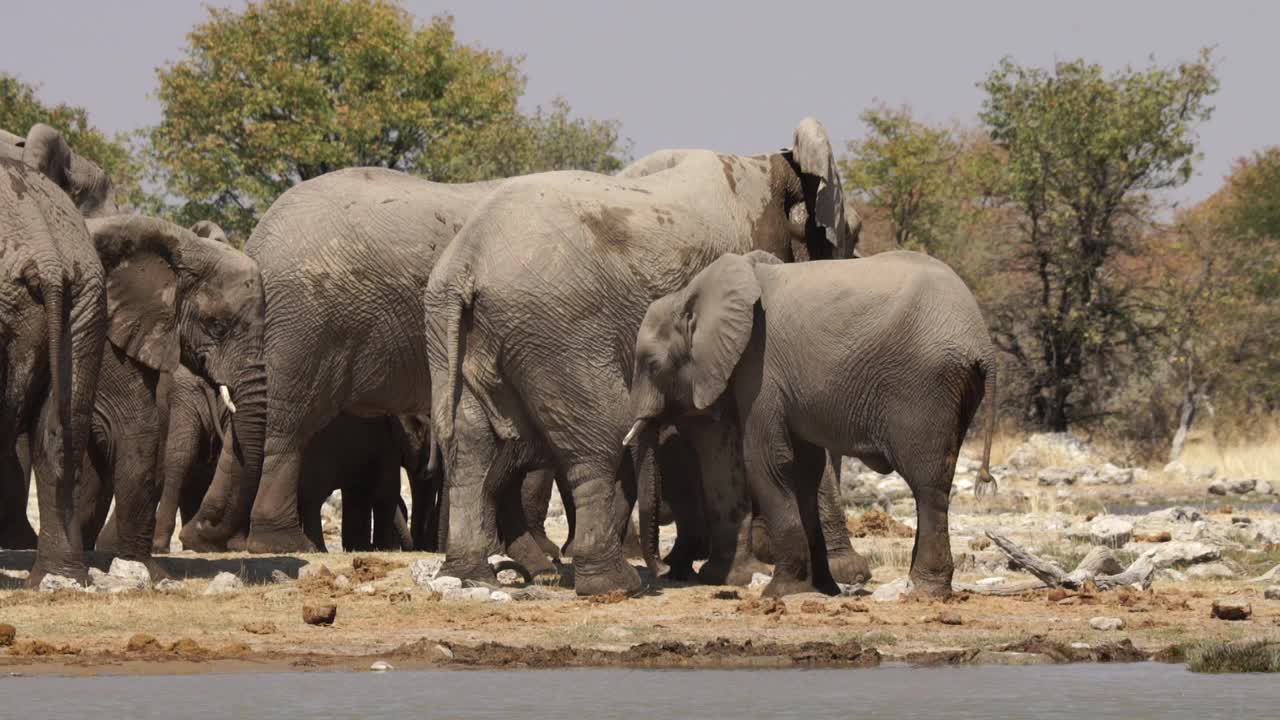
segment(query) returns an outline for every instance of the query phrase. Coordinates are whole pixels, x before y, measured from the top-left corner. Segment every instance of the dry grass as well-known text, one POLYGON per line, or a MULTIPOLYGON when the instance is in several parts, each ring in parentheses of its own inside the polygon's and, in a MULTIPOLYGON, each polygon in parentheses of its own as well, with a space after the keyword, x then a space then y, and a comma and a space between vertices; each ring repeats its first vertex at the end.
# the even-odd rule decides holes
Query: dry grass
POLYGON ((1217 466, 1219 476, 1280 480, 1280 419, 1269 424, 1264 432, 1250 439, 1223 444, 1208 436, 1186 446, 1180 460, 1189 467, 1217 466))

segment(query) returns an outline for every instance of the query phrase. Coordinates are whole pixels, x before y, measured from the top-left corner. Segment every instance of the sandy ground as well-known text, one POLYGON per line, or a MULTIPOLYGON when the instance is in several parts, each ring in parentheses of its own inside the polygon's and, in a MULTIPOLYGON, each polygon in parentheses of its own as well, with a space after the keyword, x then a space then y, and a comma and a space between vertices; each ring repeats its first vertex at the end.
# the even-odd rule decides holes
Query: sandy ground
MULTIPOLYGON (((172 554, 161 561, 181 586, 170 590, 119 594, 39 593, 21 588, 32 553, 0 551, 0 621, 17 629, 14 644, 0 649, 0 666, 8 672, 81 674, 202 672, 270 668, 307 670, 366 669, 379 658, 400 667, 717 666, 872 665, 890 661, 921 664, 981 662, 1024 663, 1177 658, 1177 648, 1208 639, 1280 638, 1280 601, 1263 599, 1267 585, 1250 579, 1280 561, 1280 546, 1253 547, 1244 541, 1223 557, 1240 572, 1228 579, 1157 580, 1151 589, 1076 593, 1041 589, 1006 598, 960 592, 946 602, 916 598, 882 603, 865 596, 794 595, 781 602, 760 599, 760 589, 664 585, 641 597, 578 598, 565 586, 506 587, 518 598, 511 602, 452 601, 413 583, 408 566, 416 560, 441 557, 425 553, 341 554, 274 556, 172 554), (1212 619, 1210 609, 1216 598, 1244 600, 1252 605, 1252 618, 1238 623, 1212 619), (247 584, 243 590, 223 596, 204 596, 209 579, 222 570, 240 575, 247 584), (336 604, 337 620, 331 627, 304 624, 303 606, 336 604), (347 580, 295 577, 306 563, 322 563, 347 580), (1124 628, 1099 632, 1089 624, 1094 617, 1120 618, 1124 628), (272 582, 273 569, 288 575, 288 581, 272 582)), ((1122 509, 1133 517, 1170 502, 1185 501, 1203 510, 1209 530, 1172 528, 1178 533, 1235 529, 1232 518, 1247 517, 1257 526, 1280 518, 1271 508, 1223 508, 1231 499, 1208 499, 1201 483, 1163 481, 1117 488, 1076 488, 1066 493, 1028 483, 1008 485, 994 502, 956 497, 951 524, 958 585, 997 575, 1013 584, 1031 576, 992 566, 1001 559, 982 534, 992 528, 1068 565, 1091 547, 1077 532, 1093 514, 1122 509)), ((852 541, 875 567, 870 589, 906 575, 912 540, 902 526, 891 524, 852 541)), ((910 524, 914 515, 909 499, 894 505, 894 517, 910 524)), ((92 563, 105 569, 111 558, 94 553, 92 563)), ((551 523, 550 534, 563 537, 563 522, 551 523)), ((1116 553, 1127 562, 1136 551, 1131 546, 1116 553)), ((672 540, 672 528, 663 528, 664 545, 672 540)))

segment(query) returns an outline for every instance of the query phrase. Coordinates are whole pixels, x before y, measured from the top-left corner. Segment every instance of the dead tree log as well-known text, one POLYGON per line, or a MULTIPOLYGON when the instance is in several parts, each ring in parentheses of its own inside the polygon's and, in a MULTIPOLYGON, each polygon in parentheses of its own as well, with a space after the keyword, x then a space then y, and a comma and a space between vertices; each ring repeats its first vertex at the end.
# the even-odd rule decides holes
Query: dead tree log
POLYGON ((1156 569, 1149 561, 1139 558, 1121 573, 1107 575, 1098 575, 1085 568, 1086 562, 1069 574, 1052 561, 1037 557, 1000 534, 993 531, 987 531, 986 535, 1009 557, 1012 564, 1029 572, 1048 587, 1059 587, 1072 590, 1080 590, 1086 582, 1092 581, 1100 591, 1125 586, 1139 585, 1143 589, 1149 588, 1156 569))

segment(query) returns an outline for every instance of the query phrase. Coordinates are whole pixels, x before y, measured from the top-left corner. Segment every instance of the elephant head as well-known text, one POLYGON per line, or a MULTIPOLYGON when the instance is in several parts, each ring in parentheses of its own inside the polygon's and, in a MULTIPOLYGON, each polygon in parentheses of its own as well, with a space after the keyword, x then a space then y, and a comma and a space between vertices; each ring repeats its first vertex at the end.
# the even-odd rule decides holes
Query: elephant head
POLYGON ((636 466, 640 483, 641 519, 646 563, 651 561, 651 552, 656 552, 657 520, 661 489, 652 466, 658 423, 693 414, 717 413, 717 405, 751 338, 761 289, 755 274, 756 264, 781 264, 781 260, 765 251, 754 251, 746 255, 725 254, 697 274, 685 288, 654 301, 648 308, 637 335, 630 405, 634 423, 623 444, 630 444, 638 438, 636 466))
MULTIPOLYGON (((86 221, 105 272, 108 298, 108 339, 132 358, 158 371, 172 370, 179 362, 218 390, 223 403, 232 414, 231 428, 237 460, 250 470, 260 468, 266 418, 266 375, 262 352, 265 306, 261 273, 253 259, 223 243, 206 238, 162 220, 131 214, 86 221)), ((222 232, 212 225, 211 236, 222 232)))
POLYGON ((851 201, 844 200, 841 181, 829 138, 822 124, 812 117, 806 117, 796 126, 793 146, 781 154, 792 166, 799 178, 802 190, 803 203, 795 202, 788 209, 788 218, 795 227, 792 232, 805 238, 805 259, 836 258, 852 258, 861 227, 861 220, 851 201), (821 240, 826 240, 827 247, 823 247, 821 240))
POLYGON ((49 178, 67 194, 85 218, 101 217, 118 214, 120 210, 114 199, 113 187, 110 178, 96 163, 73 152, 60 132, 46 124, 37 124, 31 127, 25 139, 6 133, 0 139, 20 148, 24 162, 49 178))

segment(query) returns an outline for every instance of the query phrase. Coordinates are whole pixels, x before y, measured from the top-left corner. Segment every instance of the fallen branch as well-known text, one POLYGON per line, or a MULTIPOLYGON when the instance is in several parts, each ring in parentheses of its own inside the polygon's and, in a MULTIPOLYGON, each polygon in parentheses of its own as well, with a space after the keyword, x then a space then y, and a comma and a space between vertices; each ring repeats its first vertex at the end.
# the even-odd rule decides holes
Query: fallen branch
POLYGON ((1068 574, 1057 564, 1034 555, 995 531, 987 531, 986 535, 1010 558, 1011 564, 1032 574, 1048 587, 1059 587, 1072 590, 1080 590, 1090 580, 1100 591, 1125 586, 1139 585, 1143 589, 1149 588, 1156 569, 1153 564, 1140 558, 1122 572, 1109 575, 1096 574, 1087 568, 1080 567, 1068 574))

